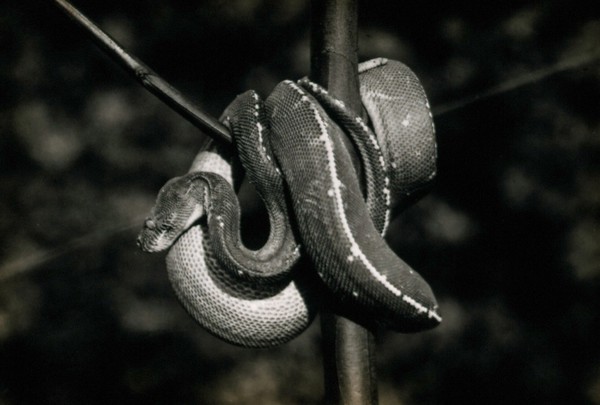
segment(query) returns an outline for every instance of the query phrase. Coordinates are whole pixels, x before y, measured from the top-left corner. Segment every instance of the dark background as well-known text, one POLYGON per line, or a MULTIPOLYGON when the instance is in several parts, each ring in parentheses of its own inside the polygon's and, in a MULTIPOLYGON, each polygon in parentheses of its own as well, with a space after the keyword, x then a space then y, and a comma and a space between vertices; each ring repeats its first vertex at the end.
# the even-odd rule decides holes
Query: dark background
MULTIPOLYGON (((444 322, 437 330, 414 335, 386 333, 378 337, 378 367, 381 404, 523 403, 600 403, 600 135, 600 3, 569 1, 441 2, 363 1, 360 8, 360 59, 383 56, 404 61, 419 75, 434 108, 439 145, 439 179, 432 193, 393 222, 389 241, 398 254, 425 276, 438 295, 444 322)), ((319 322, 291 343, 271 350, 246 350, 225 344, 199 328, 178 304, 167 280, 163 255, 144 255, 135 248, 135 236, 162 183, 186 171, 202 142, 201 134, 139 86, 74 27, 49 1, 7 1, 0 3, 0 404, 210 403, 320 403, 323 393, 319 322)), ((278 81, 308 73, 308 2, 264 0, 210 1, 79 1, 75 4, 126 47, 211 114, 217 115, 235 95, 251 87, 266 95, 278 81)))

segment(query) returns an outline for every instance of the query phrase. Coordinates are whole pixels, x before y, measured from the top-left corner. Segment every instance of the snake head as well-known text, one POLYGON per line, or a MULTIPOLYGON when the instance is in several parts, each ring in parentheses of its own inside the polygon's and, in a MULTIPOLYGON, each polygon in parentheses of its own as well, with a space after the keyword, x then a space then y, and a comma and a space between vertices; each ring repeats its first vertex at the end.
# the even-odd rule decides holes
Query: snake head
POLYGON ((158 252, 168 249, 178 238, 182 234, 204 215, 203 198, 203 187, 198 187, 192 174, 174 178, 168 181, 159 191, 156 202, 149 215, 144 222, 143 227, 137 238, 137 244, 144 252, 158 252))

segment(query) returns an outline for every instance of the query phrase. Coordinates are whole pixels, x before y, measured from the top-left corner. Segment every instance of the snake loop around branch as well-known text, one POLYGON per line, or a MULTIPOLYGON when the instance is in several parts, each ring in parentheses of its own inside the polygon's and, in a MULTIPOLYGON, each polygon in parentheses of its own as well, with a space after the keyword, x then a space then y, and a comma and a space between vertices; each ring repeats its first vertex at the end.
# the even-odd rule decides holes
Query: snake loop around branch
POLYGON ((388 247, 383 239, 393 206, 401 206, 412 193, 428 185, 434 176, 436 155, 433 125, 424 91, 413 73, 400 62, 377 59, 360 65, 361 96, 375 132, 318 86, 306 80, 281 82, 263 104, 257 94, 249 91, 238 97, 226 110, 226 121, 232 130, 241 161, 268 209, 271 223, 271 236, 259 253, 243 248, 239 236, 239 209, 231 185, 231 170, 225 157, 209 152, 200 153, 190 173, 166 184, 139 239, 145 250, 156 250, 156 242, 174 229, 173 222, 178 213, 184 213, 175 236, 169 234, 169 242, 161 242, 161 247, 172 246, 167 257, 167 270, 177 295, 190 314, 209 331, 230 342, 244 346, 263 347, 282 343, 294 337, 309 325, 318 307, 318 291, 308 281, 307 268, 294 265, 300 252, 308 258, 325 284, 338 300, 352 310, 368 316, 394 330, 408 332, 431 328, 440 322, 436 301, 429 285, 388 247), (350 133, 365 167, 366 203, 347 152, 341 141, 344 129, 350 133), (177 205, 187 198, 191 208, 182 209, 177 205), (168 222, 169 231, 163 231, 159 225, 168 222), (287 191, 292 210, 287 208, 287 191), (295 238, 302 242, 300 251, 295 238), (293 221, 286 220, 293 212, 293 221), (173 199, 179 193, 185 197, 173 199))

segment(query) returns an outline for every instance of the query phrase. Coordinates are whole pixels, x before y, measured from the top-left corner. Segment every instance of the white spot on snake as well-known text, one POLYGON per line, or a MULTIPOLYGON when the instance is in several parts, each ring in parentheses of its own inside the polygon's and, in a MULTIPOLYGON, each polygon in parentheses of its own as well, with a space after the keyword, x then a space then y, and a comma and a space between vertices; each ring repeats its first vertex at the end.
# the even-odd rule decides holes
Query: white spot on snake
POLYGON ((386 58, 377 58, 364 62, 360 63, 358 67, 358 73, 362 73, 368 70, 384 65, 388 63, 388 59, 386 58))
POLYGON ((333 197, 334 195, 334 190, 330 188, 327 192, 327 194, 329 197, 333 197))
POLYGON ((315 83, 311 81, 307 81, 308 84, 311 90, 315 92, 320 93, 327 94, 327 92, 323 87, 319 86, 315 83))
POLYGON ((358 298, 359 294, 357 291, 353 291, 352 295, 356 298, 358 298))
POLYGON ((339 107, 344 108, 345 108, 345 104, 342 100, 336 99, 334 101, 339 107))
POLYGON ((401 123, 404 127, 408 127, 408 126, 410 123, 408 119, 404 119, 401 123))
MULTIPOLYGON (((272 159, 270 155, 267 153, 267 149, 264 143, 264 138, 263 134, 265 129, 261 122, 257 121, 256 124, 258 132, 259 143, 260 143, 262 150, 268 161, 272 163, 272 159)), ((274 165, 272 166, 279 175, 281 175, 279 168, 274 165)), ((255 105, 256 109, 258 110, 262 107, 258 104, 255 105)), ((257 113, 256 111, 255 116, 257 113)))
POLYGON ((352 262, 354 261, 354 257, 353 255, 349 255, 347 258, 348 262, 352 262))

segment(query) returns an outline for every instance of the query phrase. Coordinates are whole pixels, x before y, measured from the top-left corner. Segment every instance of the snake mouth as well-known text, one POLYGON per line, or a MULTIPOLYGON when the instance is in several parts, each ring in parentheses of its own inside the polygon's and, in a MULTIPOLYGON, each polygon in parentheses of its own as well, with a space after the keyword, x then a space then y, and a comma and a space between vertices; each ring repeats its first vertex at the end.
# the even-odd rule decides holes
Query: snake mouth
POLYGON ((136 244, 142 251, 147 253, 151 253, 155 251, 152 247, 152 246, 148 244, 148 240, 145 236, 143 230, 138 236, 136 242, 136 244))
POLYGON ((171 246, 172 242, 170 242, 164 237, 164 233, 157 233, 154 231, 143 229, 138 236, 136 243, 139 248, 144 252, 149 253, 153 253, 160 252, 165 250, 171 246))

